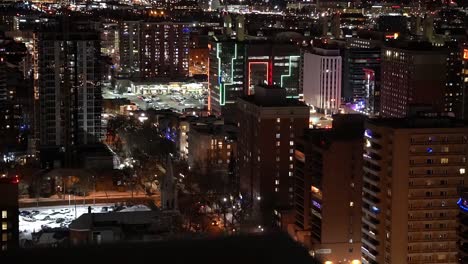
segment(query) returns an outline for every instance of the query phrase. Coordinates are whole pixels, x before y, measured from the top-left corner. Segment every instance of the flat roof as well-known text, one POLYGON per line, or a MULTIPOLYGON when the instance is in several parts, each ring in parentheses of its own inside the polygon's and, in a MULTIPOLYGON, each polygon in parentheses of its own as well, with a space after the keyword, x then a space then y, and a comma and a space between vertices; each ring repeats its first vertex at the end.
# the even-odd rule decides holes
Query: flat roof
POLYGON ((411 117, 407 118, 377 118, 369 119, 365 122, 379 126, 384 126, 394 128, 411 128, 415 129, 420 128, 460 128, 467 127, 467 123, 462 120, 457 119, 450 117, 411 117))

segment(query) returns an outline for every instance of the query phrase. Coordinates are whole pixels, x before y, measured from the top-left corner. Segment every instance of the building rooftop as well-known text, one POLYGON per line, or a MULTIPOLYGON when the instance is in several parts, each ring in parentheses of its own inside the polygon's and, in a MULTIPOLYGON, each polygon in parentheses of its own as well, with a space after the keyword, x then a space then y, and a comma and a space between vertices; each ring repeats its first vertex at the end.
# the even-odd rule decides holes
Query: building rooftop
POLYGON ((235 139, 236 137, 237 131, 237 127, 233 125, 223 124, 195 124, 189 128, 191 132, 196 131, 197 133, 209 135, 216 135, 228 137, 230 139, 235 139))
POLYGON ((430 128, 458 128, 467 127, 466 122, 452 117, 444 116, 429 116, 425 117, 420 117, 398 118, 382 118, 368 119, 366 123, 373 124, 379 126, 384 126, 393 128, 398 129, 407 129, 430 128))
POLYGON ((175 240, 145 243, 119 243, 108 245, 71 248, 50 248, 9 251, 0 258, 7 263, 28 263, 43 259, 49 264, 60 263, 111 263, 115 264, 126 263, 146 263, 152 260, 168 260, 172 263, 221 263, 225 264, 252 263, 284 263, 307 264, 319 264, 308 253, 306 249, 300 246, 285 235, 279 234, 268 234, 255 236, 234 236, 215 239, 197 239, 175 240))
POLYGON ((306 104, 296 99, 291 98, 287 98, 286 90, 278 86, 268 85, 256 85, 255 88, 255 93, 256 94, 242 97, 239 99, 256 105, 262 107, 307 107, 306 104))
POLYGON ((397 40, 393 40, 391 41, 385 42, 385 47, 411 51, 431 52, 436 51, 443 51, 447 48, 438 46, 433 46, 432 43, 425 41, 417 41, 397 40))
POLYGON ((94 227, 111 227, 125 225, 147 225, 157 223, 163 226, 171 226, 171 218, 178 215, 178 213, 169 211, 131 211, 129 212, 120 212, 98 213, 87 213, 82 215, 77 219, 72 222, 69 227, 70 230, 75 230, 79 231, 90 230, 94 227))

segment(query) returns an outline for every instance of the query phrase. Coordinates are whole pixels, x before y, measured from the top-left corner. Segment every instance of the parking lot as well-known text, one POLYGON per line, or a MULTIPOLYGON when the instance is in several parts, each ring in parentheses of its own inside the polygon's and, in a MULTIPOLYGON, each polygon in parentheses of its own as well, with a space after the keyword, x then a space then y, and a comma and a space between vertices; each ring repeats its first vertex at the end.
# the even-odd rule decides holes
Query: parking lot
POLYGON ((114 93, 111 89, 103 89, 103 96, 105 99, 120 98, 125 98, 136 104, 140 109, 145 110, 152 108, 157 110, 168 109, 178 112, 183 112, 184 109, 190 108, 203 109, 206 103, 206 99, 207 95, 206 92, 196 92, 198 93, 190 92, 183 93, 179 92, 174 92, 149 95, 129 93, 119 94, 114 93))

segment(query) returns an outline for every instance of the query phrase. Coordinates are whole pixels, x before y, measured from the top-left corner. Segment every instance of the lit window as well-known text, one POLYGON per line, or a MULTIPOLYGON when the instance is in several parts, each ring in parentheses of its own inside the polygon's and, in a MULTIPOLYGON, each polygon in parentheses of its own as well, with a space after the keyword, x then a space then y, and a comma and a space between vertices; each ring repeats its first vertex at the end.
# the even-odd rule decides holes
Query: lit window
POLYGON ((275 192, 278 192, 279 189, 277 188, 275 188, 275 192))
POLYGON ((2 219, 6 219, 7 217, 7 211, 3 210, 2 213, 2 219))
POLYGON ((277 139, 281 138, 280 137, 280 133, 277 133, 276 136, 277 139))
POLYGON ((280 157, 278 155, 276 158, 277 163, 278 162, 280 161, 280 157))
POLYGON ((231 145, 229 143, 227 146, 227 149, 230 149, 231 147, 231 145))
POLYGON ((289 171, 289 177, 292 177, 293 176, 293 172, 291 171, 289 171))
POLYGON ((441 158, 440 162, 442 163, 440 164, 447 164, 448 162, 448 158, 441 158))
POLYGON ((293 164, 290 164, 289 168, 292 169, 294 168, 293 164))
POLYGON ((7 249, 7 245, 2 245, 2 251, 6 251, 7 249))
POLYGON ((292 146, 294 145, 294 141, 290 141, 289 145, 290 143, 290 146, 292 146))
POLYGON ((276 121, 278 123, 280 123, 280 118, 277 118, 276 121))
POLYGON ((294 150, 292 149, 290 149, 289 153, 292 154, 294 153, 294 150))
POLYGON ((281 146, 280 145, 280 141, 277 141, 276 144, 277 147, 281 146))
POLYGON ((2 230, 7 230, 8 228, 8 226, 7 222, 2 222, 2 230))
POLYGON ((459 171, 460 174, 465 174, 465 168, 460 168, 459 171))
POLYGON ((2 236, 2 242, 6 242, 8 240, 7 233, 3 233, 2 236))
POLYGON ((275 180, 275 185, 279 185, 279 180, 275 180))
POLYGON ((293 157, 291 155, 289 158, 290 161, 293 161, 293 157))
POLYGON ((350 203, 350 207, 353 207, 354 206, 354 202, 351 201, 350 203))

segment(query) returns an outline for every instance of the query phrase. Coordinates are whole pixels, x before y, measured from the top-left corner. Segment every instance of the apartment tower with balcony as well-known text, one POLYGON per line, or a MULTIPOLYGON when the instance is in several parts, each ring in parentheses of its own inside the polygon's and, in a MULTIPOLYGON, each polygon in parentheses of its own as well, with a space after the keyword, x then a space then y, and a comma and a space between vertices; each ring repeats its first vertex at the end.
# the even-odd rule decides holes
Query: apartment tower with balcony
POLYGON ((364 136, 364 169, 362 204, 362 263, 458 263, 457 252, 458 205, 458 188, 465 185, 465 171, 467 166, 468 142, 468 127, 458 121, 445 117, 413 117, 405 119, 377 119, 366 122, 364 136))

